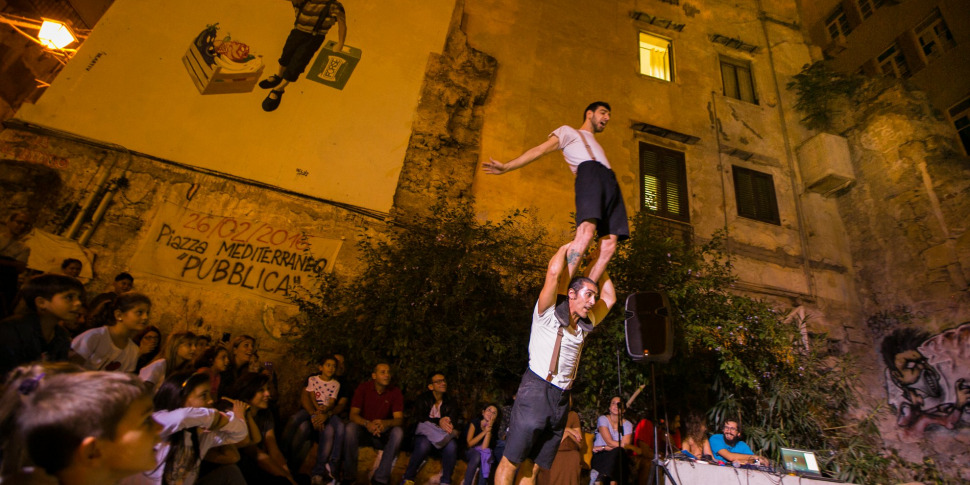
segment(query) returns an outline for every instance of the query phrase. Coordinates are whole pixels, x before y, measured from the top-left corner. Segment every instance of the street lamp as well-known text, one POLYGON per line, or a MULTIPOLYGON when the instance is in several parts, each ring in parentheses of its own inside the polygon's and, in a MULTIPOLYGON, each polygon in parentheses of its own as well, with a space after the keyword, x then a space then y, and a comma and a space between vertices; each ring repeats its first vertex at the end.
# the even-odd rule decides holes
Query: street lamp
POLYGON ((77 38, 68 26, 62 22, 44 18, 42 21, 38 34, 38 39, 42 44, 51 49, 60 50, 77 41, 77 38))

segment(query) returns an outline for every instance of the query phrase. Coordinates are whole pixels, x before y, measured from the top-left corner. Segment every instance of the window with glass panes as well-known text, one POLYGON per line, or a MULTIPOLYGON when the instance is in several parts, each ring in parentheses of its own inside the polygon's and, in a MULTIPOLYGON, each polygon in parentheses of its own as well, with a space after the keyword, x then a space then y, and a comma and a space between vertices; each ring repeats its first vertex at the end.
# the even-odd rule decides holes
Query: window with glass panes
POLYGON ((919 24, 915 30, 919 42, 924 53, 928 59, 940 57, 942 53, 955 46, 955 41, 942 16, 937 7, 930 15, 919 24))
POLYGON ((858 5, 863 19, 867 19, 873 14, 875 10, 883 6, 886 0, 858 0, 858 5))
POLYGON ((723 95, 748 102, 757 104, 757 99, 755 95, 751 66, 749 62, 737 60, 721 57, 720 64, 722 79, 723 95))
POLYGON ((951 107, 948 111, 950 117, 953 122, 966 153, 970 154, 970 97, 968 97, 951 107))
POLYGON ((641 31, 639 37, 640 73, 651 77, 668 81, 672 81, 672 46, 669 40, 641 31))
POLYGON ((772 175, 738 166, 733 166, 733 176, 738 216, 773 224, 780 225, 780 220, 772 175))
POLYGON ((686 168, 684 153, 648 143, 640 142, 641 191, 641 199, 642 209, 648 211, 657 216, 678 221, 689 222, 689 213, 686 168))
POLYGON ((838 5, 826 20, 826 27, 829 34, 830 38, 834 40, 840 37, 848 36, 852 30, 842 5, 838 5))
POLYGON ((882 74, 893 76, 899 78, 907 78, 912 75, 905 57, 895 43, 877 57, 877 63, 882 74))

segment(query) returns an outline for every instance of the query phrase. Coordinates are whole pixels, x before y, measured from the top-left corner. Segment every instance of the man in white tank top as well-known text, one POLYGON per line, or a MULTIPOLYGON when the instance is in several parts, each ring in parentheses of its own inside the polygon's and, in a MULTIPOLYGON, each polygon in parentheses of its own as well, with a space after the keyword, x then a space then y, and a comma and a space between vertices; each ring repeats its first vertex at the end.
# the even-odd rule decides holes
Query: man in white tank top
POLYGON ((589 105, 584 112, 584 123, 577 129, 564 125, 552 132, 546 141, 528 150, 509 162, 503 163, 492 158, 483 164, 485 173, 498 175, 520 168, 553 151, 562 150, 566 162, 576 177, 576 234, 567 251, 566 256, 569 278, 575 276, 580 261, 595 234, 599 233, 599 258, 593 264, 588 277, 597 282, 615 251, 616 243, 629 237, 629 230, 622 195, 604 151, 595 138, 595 134, 603 131, 610 118, 610 105, 604 102, 597 101, 589 105))

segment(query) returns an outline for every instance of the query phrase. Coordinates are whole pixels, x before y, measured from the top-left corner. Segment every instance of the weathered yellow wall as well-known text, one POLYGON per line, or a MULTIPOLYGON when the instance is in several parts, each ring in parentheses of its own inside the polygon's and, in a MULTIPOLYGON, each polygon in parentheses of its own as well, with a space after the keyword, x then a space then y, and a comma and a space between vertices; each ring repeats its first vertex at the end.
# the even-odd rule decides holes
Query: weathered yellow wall
MULTIPOLYGON (((293 23, 294 11, 289 1, 254 2, 246 0, 117 0, 106 13, 78 53, 36 105, 26 107, 17 114, 20 119, 123 146, 156 157, 223 172, 314 196, 383 211, 389 211, 429 54, 441 51, 454 5, 454 0, 414 2, 398 1, 375 3, 345 0, 348 28, 346 44, 362 50, 361 62, 342 91, 302 78, 288 88, 278 111, 264 113, 259 105, 268 92, 257 87, 250 93, 200 95, 181 62, 192 40, 209 24, 219 22, 219 37, 230 34, 264 59, 263 79, 278 69, 277 59, 293 23)), ((334 26, 327 38, 335 41, 338 30, 334 26)))

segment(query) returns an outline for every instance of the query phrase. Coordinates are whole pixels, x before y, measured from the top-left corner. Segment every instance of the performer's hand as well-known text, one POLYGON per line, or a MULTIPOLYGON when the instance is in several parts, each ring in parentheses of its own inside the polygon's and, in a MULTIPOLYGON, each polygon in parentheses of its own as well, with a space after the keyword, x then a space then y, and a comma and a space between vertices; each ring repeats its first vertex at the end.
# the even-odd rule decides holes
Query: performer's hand
POLYGON ((507 165, 490 157, 490 161, 483 163, 483 169, 485 173, 497 175, 502 174, 508 171, 507 165))

